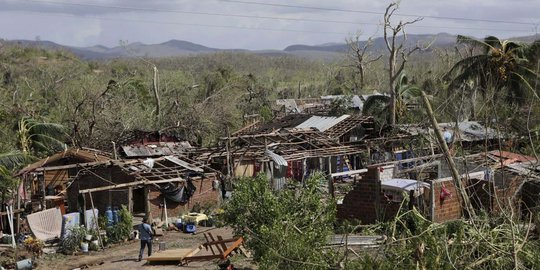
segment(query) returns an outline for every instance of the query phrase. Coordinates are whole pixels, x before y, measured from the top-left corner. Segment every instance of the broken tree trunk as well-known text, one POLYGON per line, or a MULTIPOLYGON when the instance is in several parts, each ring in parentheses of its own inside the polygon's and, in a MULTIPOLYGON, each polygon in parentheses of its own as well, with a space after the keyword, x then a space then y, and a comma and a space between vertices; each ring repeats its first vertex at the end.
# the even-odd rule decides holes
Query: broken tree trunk
POLYGON ((153 69, 153 89, 156 105, 156 117, 158 124, 160 123, 161 119, 161 107, 159 93, 159 83, 158 70, 156 66, 154 66, 153 69))
POLYGON ((469 198, 464 187, 452 157, 450 154, 448 147, 438 126, 438 124, 433 112, 431 105, 425 92, 421 91, 424 103, 426 107, 426 112, 427 112, 432 126, 434 130, 434 133, 439 145, 441 148, 450 168, 453 180, 455 185, 458 190, 459 196, 464 207, 470 218, 475 216, 474 210, 471 205, 469 198))

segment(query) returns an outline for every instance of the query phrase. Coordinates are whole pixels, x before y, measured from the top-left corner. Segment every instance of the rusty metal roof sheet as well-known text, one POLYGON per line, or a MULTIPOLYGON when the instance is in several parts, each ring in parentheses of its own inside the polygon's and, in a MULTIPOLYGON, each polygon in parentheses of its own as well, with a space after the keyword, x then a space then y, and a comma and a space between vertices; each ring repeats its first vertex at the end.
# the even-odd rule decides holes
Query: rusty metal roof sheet
POLYGON ((185 153, 186 148, 192 148, 188 141, 183 142, 169 142, 154 144, 148 144, 144 145, 140 144, 134 145, 126 145, 121 147, 126 157, 130 158, 139 157, 145 157, 166 156, 180 154, 185 153))

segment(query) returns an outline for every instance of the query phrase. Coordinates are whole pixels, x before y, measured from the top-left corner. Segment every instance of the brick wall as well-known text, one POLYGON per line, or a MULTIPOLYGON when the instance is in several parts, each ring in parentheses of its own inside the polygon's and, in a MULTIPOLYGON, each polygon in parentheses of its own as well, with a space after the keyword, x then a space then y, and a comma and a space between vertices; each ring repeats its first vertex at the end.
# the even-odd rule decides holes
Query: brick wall
POLYGON ((435 197, 434 206, 434 222, 443 222, 457 219, 461 218, 463 212, 462 207, 459 200, 459 195, 454 183, 453 184, 453 180, 434 180, 433 183, 435 197), (443 200, 440 199, 440 194, 444 186, 451 194, 451 196, 448 196, 443 200))
POLYGON ((342 203, 337 206, 338 211, 337 216, 340 219, 358 219, 364 224, 370 224, 386 220, 395 216, 399 209, 400 203, 387 200, 381 192, 380 175, 386 171, 392 172, 392 169, 389 169, 380 171, 380 168, 372 167, 367 169, 368 171, 349 193, 347 193, 342 203))
POLYGON ((471 179, 468 191, 474 208, 477 210, 485 211, 491 215, 497 215, 504 211, 514 211, 514 213, 519 213, 520 209, 521 189, 525 178, 521 176, 501 172, 497 172, 496 175, 498 185, 494 185, 493 182, 482 180, 471 179), (499 177, 504 177, 504 182, 499 177))
MULTIPOLYGON (((194 205, 198 204, 202 207, 210 206, 215 207, 220 204, 221 188, 213 189, 212 184, 216 177, 208 177, 203 179, 194 179, 193 182, 197 189, 194 195, 190 198, 188 202, 182 204, 173 202, 167 199, 167 214, 169 218, 175 218, 191 211, 194 205)), ((163 197, 157 188, 148 185, 149 191, 150 213, 153 218, 163 218, 163 197)))

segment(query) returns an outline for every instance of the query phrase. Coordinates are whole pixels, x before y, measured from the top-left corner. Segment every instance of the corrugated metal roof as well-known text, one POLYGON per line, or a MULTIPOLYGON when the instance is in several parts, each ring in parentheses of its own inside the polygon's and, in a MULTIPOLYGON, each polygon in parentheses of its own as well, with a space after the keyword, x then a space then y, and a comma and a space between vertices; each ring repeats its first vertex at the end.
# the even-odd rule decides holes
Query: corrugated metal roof
POLYGON ((286 160, 281 156, 269 150, 265 150, 265 155, 266 155, 272 159, 276 164, 276 165, 283 166, 288 166, 288 164, 286 160))
MULTIPOLYGON (((497 134, 495 130, 484 126, 478 122, 474 121, 464 121, 458 123, 458 128, 460 132, 460 139, 463 141, 474 141, 486 139, 493 139, 497 137, 497 134)), ((455 128, 455 123, 440 123, 439 126, 440 128, 446 127, 451 130, 455 128)))
POLYGON ((322 132, 332 127, 338 123, 351 116, 349 115, 343 115, 339 117, 335 117, 313 116, 309 118, 309 119, 298 125, 294 128, 303 129, 315 128, 318 130, 322 132))
POLYGON ((285 106, 286 112, 291 113, 297 113, 302 111, 300 110, 298 106, 295 99, 278 99, 277 101, 276 99, 276 104, 280 106, 285 106))
POLYGON ((188 163, 176 157, 172 156, 166 156, 165 159, 170 161, 189 170, 197 172, 203 172, 205 171, 201 168, 188 163))
POLYGON ((363 102, 360 97, 361 96, 355 95, 350 96, 342 95, 328 95, 324 96, 321 96, 321 100, 324 102, 327 101, 331 102, 336 100, 343 99, 347 101, 347 106, 352 108, 356 108, 361 110, 363 106, 363 102))
MULTIPOLYGON (((453 134, 454 140, 467 141, 471 142, 476 141, 487 139, 493 139, 497 138, 497 133, 494 129, 487 127, 487 128, 478 122, 476 121, 464 121, 458 123, 457 129, 460 134, 453 134)), ((400 125, 400 128, 405 131, 412 135, 424 134, 428 134, 428 130, 430 129, 416 125, 412 124, 413 125, 400 125)), ((455 123, 439 123, 439 128, 448 128, 450 132, 454 133, 455 129, 455 123)), ((502 134, 500 135, 503 137, 506 135, 502 134)))

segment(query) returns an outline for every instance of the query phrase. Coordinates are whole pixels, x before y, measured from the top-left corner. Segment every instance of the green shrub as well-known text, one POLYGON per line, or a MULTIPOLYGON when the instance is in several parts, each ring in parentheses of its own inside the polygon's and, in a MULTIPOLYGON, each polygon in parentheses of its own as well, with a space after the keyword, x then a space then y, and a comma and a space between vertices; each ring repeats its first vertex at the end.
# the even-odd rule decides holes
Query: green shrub
POLYGON ((67 254, 71 254, 80 249, 81 241, 82 243, 84 239, 87 234, 88 234, 88 230, 83 226, 78 226, 70 229, 69 232, 68 236, 65 237, 61 240, 60 245, 60 249, 63 253, 67 254))
POLYGON ((106 227, 106 229, 109 243, 117 243, 129 239, 130 236, 133 230, 133 219, 127 208, 123 205, 118 212, 119 222, 112 226, 106 227))

